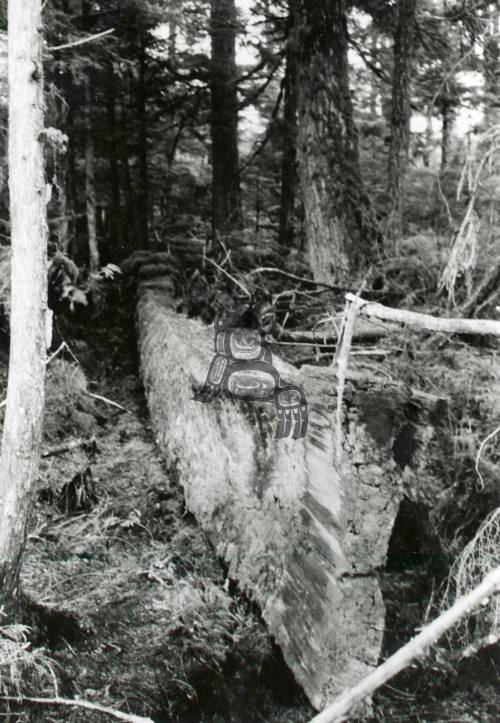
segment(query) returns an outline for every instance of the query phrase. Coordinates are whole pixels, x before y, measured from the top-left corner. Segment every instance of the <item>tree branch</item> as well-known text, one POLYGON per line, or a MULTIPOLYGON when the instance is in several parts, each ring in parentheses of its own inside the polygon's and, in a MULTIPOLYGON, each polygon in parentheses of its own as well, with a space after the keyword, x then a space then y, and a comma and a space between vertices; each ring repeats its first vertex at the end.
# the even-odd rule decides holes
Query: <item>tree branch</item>
POLYGON ((44 698, 24 696, 17 697, 13 696, 0 695, 0 699, 11 702, 15 702, 20 704, 24 702, 46 705, 60 705, 72 707, 77 707, 102 713, 118 720, 125 721, 129 723, 154 723, 152 719, 122 712, 111 708, 83 700, 76 700, 57 697, 51 698, 44 698))
POLYGON ((487 575, 479 586, 457 600, 454 605, 443 613, 431 623, 423 628, 422 631, 359 683, 342 694, 322 712, 313 718, 309 723, 334 723, 345 719, 347 714, 352 707, 370 696, 387 681, 406 668, 411 662, 427 653, 429 649, 446 631, 490 596, 500 591, 500 565, 487 575))
POLYGON ((114 32, 115 28, 111 28, 102 32, 89 36, 67 43, 61 45, 48 47, 46 50, 51 51, 61 50, 70 48, 82 45, 97 39, 100 39, 114 32))
POLYGON ((443 318, 421 313, 387 307, 379 303, 371 302, 358 298, 353 293, 346 293, 346 299, 358 304, 361 316, 399 323, 420 330, 456 334, 500 336, 500 322, 492 320, 451 318, 443 318))

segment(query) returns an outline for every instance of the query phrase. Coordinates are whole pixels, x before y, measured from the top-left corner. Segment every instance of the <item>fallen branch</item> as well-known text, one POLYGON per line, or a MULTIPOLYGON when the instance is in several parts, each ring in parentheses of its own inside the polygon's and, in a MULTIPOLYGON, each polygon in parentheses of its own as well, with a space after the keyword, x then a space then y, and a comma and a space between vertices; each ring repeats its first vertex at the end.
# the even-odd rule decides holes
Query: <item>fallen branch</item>
POLYGON ((454 604, 431 623, 423 628, 422 631, 359 683, 339 696, 335 701, 319 714, 309 721, 309 723, 333 723, 343 720, 352 707, 370 696, 385 683, 407 667, 413 661, 425 655, 433 644, 448 630, 462 618, 492 595, 500 592, 500 565, 483 579, 482 583, 470 592, 456 600, 454 604))
POLYGON ((17 697, 13 696, 0 695, 0 700, 3 700, 20 704, 25 702, 43 705, 58 705, 82 708, 105 714, 113 718, 130 723, 154 723, 152 719, 122 712, 108 707, 82 700, 67 699, 58 697, 50 698, 44 698, 24 696, 17 697))
POLYGON ((87 391, 84 391, 85 395, 114 407, 124 412, 131 413, 131 411, 118 403, 103 396, 87 391))
POLYGON ((421 313, 387 307, 377 302, 372 302, 358 298, 353 293, 346 293, 346 299, 357 303, 359 312, 362 316, 405 325, 420 330, 458 334, 500 336, 500 321, 476 319, 450 318, 443 318, 421 313))
POLYGON ((90 446, 96 443, 96 437, 92 437, 88 439, 79 439, 73 440, 67 443, 61 444, 50 448, 44 451, 41 456, 45 458, 58 455, 81 447, 90 446))
MULTIPOLYGON (((277 323, 276 325, 280 340, 292 342, 305 342, 323 346, 338 341, 338 331, 331 324, 327 330, 294 330, 284 329, 277 323)), ((398 327, 383 323, 356 319, 353 333, 353 341, 360 340, 373 340, 381 338, 385 336, 392 330, 398 327)))
POLYGON ((297 275, 283 270, 276 267, 260 267, 254 269, 247 273, 247 277, 257 274, 268 273, 276 273, 291 279, 328 289, 342 292, 346 290, 345 287, 330 284, 303 277, 297 275))

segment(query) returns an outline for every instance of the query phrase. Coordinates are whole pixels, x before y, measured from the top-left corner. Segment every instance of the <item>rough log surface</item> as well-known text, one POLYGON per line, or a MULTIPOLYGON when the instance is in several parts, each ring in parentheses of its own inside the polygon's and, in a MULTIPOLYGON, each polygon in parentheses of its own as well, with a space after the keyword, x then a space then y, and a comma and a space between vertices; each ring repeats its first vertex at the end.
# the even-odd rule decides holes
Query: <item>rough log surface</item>
POLYGON ((302 386, 309 402, 310 424, 306 440, 274 440, 274 410, 270 404, 237 403, 225 398, 206 405, 193 400, 194 390, 203 384, 213 353, 213 330, 200 322, 175 313, 170 300, 168 279, 141 283, 137 314, 140 357, 145 389, 158 444, 168 465, 177 470, 188 506, 228 566, 228 576, 259 604, 265 621, 283 651, 284 658, 315 707, 321 709, 341 691, 362 679, 378 662, 384 629, 385 611, 377 575, 383 569, 391 531, 403 493, 404 470, 409 464, 418 468, 432 430, 433 401, 413 398, 410 390, 359 374, 351 374, 344 391, 343 452, 339 466, 334 463, 334 422, 337 384, 333 369, 324 367, 291 368, 275 357, 274 362, 283 377, 302 386))

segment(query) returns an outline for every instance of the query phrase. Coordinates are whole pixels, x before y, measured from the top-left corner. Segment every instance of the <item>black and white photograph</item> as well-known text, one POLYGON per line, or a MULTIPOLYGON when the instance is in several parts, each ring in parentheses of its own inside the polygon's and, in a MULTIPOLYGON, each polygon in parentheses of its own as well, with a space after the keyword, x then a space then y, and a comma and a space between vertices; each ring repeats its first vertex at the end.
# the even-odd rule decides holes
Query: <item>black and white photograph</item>
POLYGON ((481 0, 0 0, 0 722, 25 723, 497 723, 500 716, 500 3, 481 0))

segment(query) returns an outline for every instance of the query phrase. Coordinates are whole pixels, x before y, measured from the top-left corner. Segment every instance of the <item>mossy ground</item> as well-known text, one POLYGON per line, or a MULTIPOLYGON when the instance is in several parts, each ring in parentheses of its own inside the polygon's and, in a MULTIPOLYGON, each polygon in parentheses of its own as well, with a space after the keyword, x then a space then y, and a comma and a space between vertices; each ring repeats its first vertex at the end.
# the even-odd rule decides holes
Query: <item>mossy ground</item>
MULTIPOLYGON (((96 448, 80 448, 44 459, 40 470, 39 495, 30 529, 22 575, 23 590, 46 610, 27 618, 33 625, 33 645, 46 647, 61 696, 81 698, 167 722, 296 723, 309 720, 313 712, 284 664, 255 608, 235 590, 205 536, 185 509, 179 480, 163 465, 156 450, 138 374, 131 317, 126 310, 107 309, 93 324, 62 324, 60 331, 79 361, 79 366, 66 351, 49 367, 44 449, 79 438, 96 436, 96 448), (70 516, 57 505, 57 495, 64 485, 90 467, 98 500, 70 516), (129 411, 122 412, 85 394, 90 391, 116 401, 129 411)), ((500 704, 498 655, 490 649, 472 664, 467 661, 453 670, 429 672, 428 667, 408 671, 375 697, 373 721, 497 721, 500 704)), ((389 572, 384 583, 390 623, 397 628, 396 638, 403 643, 421 623, 430 591, 426 570, 389 572)), ((11 720, 93 723, 107 718, 103 715, 58 707, 10 705, 11 720)), ((23 689, 25 694, 50 695, 55 692, 49 675, 38 689, 23 689)), ((447 377, 446 368, 440 365, 438 376, 447 377)), ((5 380, 5 357, 1 360, 5 380)), ((465 480, 462 468, 458 480, 465 480)))

